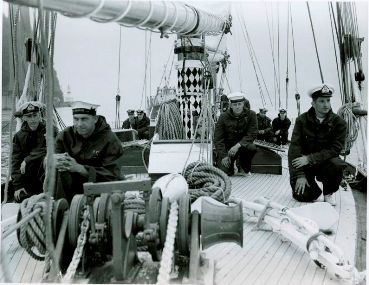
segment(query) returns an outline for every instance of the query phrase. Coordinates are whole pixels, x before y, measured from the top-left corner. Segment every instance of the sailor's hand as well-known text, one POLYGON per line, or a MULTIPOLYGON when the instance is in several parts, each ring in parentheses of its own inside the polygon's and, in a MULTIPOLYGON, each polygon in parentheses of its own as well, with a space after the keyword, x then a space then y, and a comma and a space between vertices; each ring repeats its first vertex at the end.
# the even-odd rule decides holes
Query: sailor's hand
POLYGON ((229 168, 231 163, 231 159, 227 156, 228 157, 224 157, 221 162, 224 167, 229 168))
POLYGON ((309 160, 307 156, 302 156, 297 158, 296 157, 293 161, 292 159, 292 166, 297 169, 309 164, 309 160))
POLYGON ((26 163, 24 160, 21 164, 20 169, 21 174, 25 174, 26 163))
POLYGON ((16 202, 21 202, 23 199, 24 198, 29 196, 25 189, 26 188, 21 188, 17 190, 14 193, 14 198, 16 202))
POLYGON ((304 193, 305 189, 306 186, 310 186, 306 178, 307 177, 299 177, 296 182, 295 187, 295 191, 298 195, 302 195, 304 193))
POLYGON ((86 168, 82 165, 77 162, 74 158, 68 155, 69 156, 66 156, 64 164, 66 168, 67 171, 71 172, 75 172, 80 174, 86 177, 87 175, 88 177, 88 172, 86 168))
POLYGON ((236 144, 228 151, 228 155, 231 157, 235 156, 241 146, 238 142, 237 144, 236 144))
POLYGON ((259 132, 258 130, 259 134, 264 134, 264 130, 259 130, 259 132))
POLYGON ((63 154, 57 153, 59 154, 54 154, 54 156, 55 166, 58 171, 68 171, 69 164, 66 159, 66 157, 69 155, 66 153, 61 153, 63 154))
POLYGON ((275 133, 275 135, 279 135, 280 134, 280 130, 277 130, 275 133))

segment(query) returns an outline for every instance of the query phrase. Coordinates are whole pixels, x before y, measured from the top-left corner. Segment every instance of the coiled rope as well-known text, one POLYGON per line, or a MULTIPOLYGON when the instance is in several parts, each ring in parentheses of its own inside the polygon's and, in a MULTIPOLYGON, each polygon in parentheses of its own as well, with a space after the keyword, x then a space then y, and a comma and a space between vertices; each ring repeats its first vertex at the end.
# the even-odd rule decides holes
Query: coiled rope
MULTIPOLYGON (((29 215, 38 208, 41 208, 41 212, 33 217, 28 223, 23 224, 20 228, 19 241, 22 247, 26 249, 30 256, 37 260, 44 260, 46 252, 46 237, 45 233, 46 227, 43 216, 47 211, 48 204, 51 208, 53 203, 48 203, 48 199, 47 195, 42 193, 38 195, 34 195, 29 198, 25 199, 21 204, 20 209, 21 217, 25 217, 29 215)), ((51 212, 51 209, 48 211, 51 212)))
POLYGON ((183 132, 181 116, 180 111, 176 103, 176 100, 174 99, 161 104, 158 114, 157 125, 156 123, 155 133, 158 133, 160 140, 173 139, 184 139, 184 132, 183 132))
POLYGON ((138 214, 145 214, 145 202, 142 197, 137 196, 139 195, 132 194, 127 192, 126 194, 125 192, 125 196, 123 204, 124 206, 124 211, 128 211, 129 210, 134 212, 138 214))
POLYGON ((347 103, 340 107, 337 113, 341 118, 345 120, 347 124, 346 137, 346 143, 344 151, 346 153, 352 148, 353 144, 357 138, 358 136, 359 125, 359 121, 353 113, 352 111, 353 105, 357 105, 357 103, 347 103))
POLYGON ((189 191, 191 199, 191 202, 195 201, 198 197, 204 196, 208 196, 213 198, 221 202, 226 202, 230 196, 231 192, 231 182, 229 177, 221 170, 207 163, 201 162, 194 162, 189 164, 184 171, 183 175, 187 182, 189 186, 189 191))

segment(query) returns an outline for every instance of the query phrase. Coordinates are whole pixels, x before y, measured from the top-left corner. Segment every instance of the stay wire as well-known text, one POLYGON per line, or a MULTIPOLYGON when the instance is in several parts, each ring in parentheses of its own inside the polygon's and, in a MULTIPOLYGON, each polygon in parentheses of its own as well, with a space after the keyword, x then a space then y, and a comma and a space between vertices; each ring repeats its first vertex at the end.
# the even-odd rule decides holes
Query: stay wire
POLYGON ((309 17, 310 22, 313 36, 314 40, 314 44, 317 57, 319 68, 321 80, 321 83, 324 83, 324 80, 321 65, 318 51, 316 39, 313 24, 310 9, 309 2, 306 2, 307 7, 308 11, 309 17))
POLYGON ((291 7, 290 6, 290 2, 288 2, 287 20, 287 35, 286 40, 287 52, 286 57, 287 61, 286 72, 286 80, 285 78, 286 84, 286 109, 288 109, 288 100, 289 74, 289 46, 290 22, 289 20, 290 16, 290 11, 291 7))

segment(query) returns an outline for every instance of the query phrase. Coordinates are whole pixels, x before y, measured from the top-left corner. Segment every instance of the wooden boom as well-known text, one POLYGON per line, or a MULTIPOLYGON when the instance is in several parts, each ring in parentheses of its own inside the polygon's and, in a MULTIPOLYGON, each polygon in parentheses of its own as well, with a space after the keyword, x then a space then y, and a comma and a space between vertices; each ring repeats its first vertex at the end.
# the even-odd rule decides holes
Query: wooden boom
MULTIPOLYGON (((169 33, 173 33, 191 36, 196 35, 209 34, 216 35, 228 30, 229 26, 229 19, 218 16, 214 14, 208 13, 180 2, 158 1, 145 1, 89 0, 44 0, 42 3, 44 9, 58 12, 68 17, 79 18, 89 18, 97 22, 107 23, 108 22, 116 22, 124 26, 134 27, 158 31, 164 34, 169 33)), ((4 0, 11 3, 35 8, 39 6, 40 1, 36 0, 4 0)))

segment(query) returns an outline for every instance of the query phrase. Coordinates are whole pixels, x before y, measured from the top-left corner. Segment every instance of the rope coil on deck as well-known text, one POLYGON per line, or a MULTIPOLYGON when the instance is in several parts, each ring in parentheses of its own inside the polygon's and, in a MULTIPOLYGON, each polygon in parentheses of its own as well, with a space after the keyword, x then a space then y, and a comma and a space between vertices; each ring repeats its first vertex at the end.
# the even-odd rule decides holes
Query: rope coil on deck
POLYGON ((158 114, 157 125, 156 123, 155 133, 158 133, 161 140, 172 139, 183 139, 184 135, 182 125, 181 115, 175 99, 161 104, 158 114))
POLYGON ((46 194, 38 194, 40 195, 35 195, 23 201, 20 206, 20 211, 21 217, 26 217, 38 208, 41 208, 41 212, 37 215, 32 218, 28 223, 24 224, 20 227, 19 236, 19 241, 22 247, 24 247, 31 257, 35 259, 40 261, 45 259, 46 247, 46 237, 45 232, 46 228, 42 214, 43 215, 45 213, 48 205, 47 200, 46 194))
POLYGON ((223 203, 227 201, 230 196, 231 192, 231 183, 230 179, 226 173, 219 169, 207 163, 201 162, 194 162, 189 164, 185 170, 183 175, 187 182, 189 186, 189 191, 191 199, 191 203, 201 196, 208 196, 213 198, 223 203))

